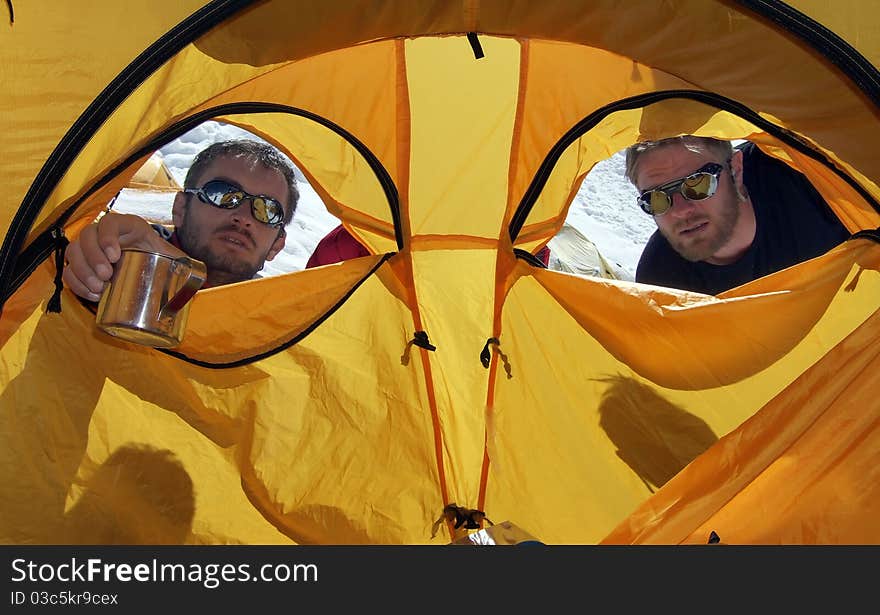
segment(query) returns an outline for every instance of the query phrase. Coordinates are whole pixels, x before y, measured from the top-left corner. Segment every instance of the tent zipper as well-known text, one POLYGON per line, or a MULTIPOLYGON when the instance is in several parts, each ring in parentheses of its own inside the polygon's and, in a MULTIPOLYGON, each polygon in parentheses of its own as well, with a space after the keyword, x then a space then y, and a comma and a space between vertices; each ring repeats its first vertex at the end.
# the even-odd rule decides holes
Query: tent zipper
MULTIPOLYGON (((618 110, 631 109, 676 96, 714 104, 724 110, 730 111, 749 121, 824 164, 857 190, 861 196, 880 213, 880 205, 855 180, 838 170, 832 163, 805 144, 801 143, 795 135, 768 122, 746 107, 728 98, 709 92, 681 90, 647 94, 619 101, 596 111, 588 116, 563 136, 544 161, 516 211, 509 226, 509 233, 512 240, 516 239, 552 169, 564 149, 607 115, 618 110), (739 113, 733 109, 745 110, 745 114, 739 113), (638 101, 645 101, 640 104, 632 104, 638 101)), ((811 18, 779 0, 736 0, 740 6, 769 20, 804 42, 830 61, 880 108, 880 71, 859 52, 843 39, 811 18)))
MULTIPOLYGON (((171 29, 140 54, 98 95, 73 124, 49 156, 28 190, 10 225, 0 251, 0 297, 3 301, 15 291, 9 285, 17 276, 15 272, 25 239, 49 195, 94 133, 127 97, 157 69, 188 44, 218 24, 254 3, 256 0, 213 0, 171 29)), ((35 268, 39 263, 25 263, 18 271, 35 268)))
POLYGON ((796 37, 804 41, 835 65, 862 91, 880 108, 880 71, 859 52, 843 39, 827 28, 781 0, 736 0, 741 6, 771 21, 796 37))
POLYGON ((483 366, 488 369, 491 362, 491 357, 490 344, 495 346, 495 350, 501 358, 508 379, 512 378, 512 367, 506 354, 501 351, 499 338, 495 337, 489 337, 480 354, 480 361, 483 366))
POLYGON ((69 243, 61 227, 54 227, 52 234, 54 240, 55 267, 56 271, 54 281, 55 289, 47 304, 46 311, 52 313, 61 313, 61 293, 63 289, 63 274, 65 262, 65 254, 66 248, 69 243))
MULTIPOLYGON (((353 285, 339 301, 310 325, 291 339, 270 350, 238 360, 221 363, 213 363, 206 361, 192 358, 184 354, 170 349, 159 348, 155 350, 197 366, 214 369, 222 369, 238 367, 259 361, 289 348, 304 338, 340 308, 357 289, 368 279, 390 258, 397 253, 386 253, 357 283, 353 285)), ((424 334, 426 341, 428 334, 424 334)))
MULTIPOLYGON (((376 155, 351 133, 333 122, 308 111, 281 104, 260 102, 236 102, 206 109, 173 124, 108 172, 58 217, 56 227, 62 227, 81 204, 134 162, 211 118, 226 115, 250 113, 285 113, 310 119, 336 133, 349 143, 361 154, 376 176, 388 201, 398 249, 403 247, 399 194, 392 178, 376 155)), ((34 251, 27 249, 21 254, 11 275, 11 281, 3 286, 2 300, 3 304, 47 256, 52 251, 43 249, 34 251)), ((32 242, 41 246, 52 242, 53 227, 39 236, 32 242)))
POLYGON ((676 98, 694 100, 734 114, 748 121, 802 153, 826 166, 859 193, 876 211, 880 212, 880 205, 858 182, 835 166, 826 156, 815 150, 796 134, 772 123, 742 104, 715 93, 698 90, 667 90, 638 95, 611 103, 595 111, 584 118, 564 134, 550 150, 533 178, 509 224, 509 234, 512 241, 516 240, 532 209, 559 159, 567 148, 609 115, 618 111, 637 109, 666 100, 676 98))

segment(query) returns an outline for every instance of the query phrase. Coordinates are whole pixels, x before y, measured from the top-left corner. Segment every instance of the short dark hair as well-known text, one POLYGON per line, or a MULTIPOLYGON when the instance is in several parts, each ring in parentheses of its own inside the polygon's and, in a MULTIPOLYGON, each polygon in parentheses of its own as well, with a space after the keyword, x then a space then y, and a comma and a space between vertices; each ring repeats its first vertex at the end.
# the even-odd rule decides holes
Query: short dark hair
POLYGON ((732 142, 708 137, 702 137, 690 135, 683 135, 652 141, 644 141, 635 144, 626 149, 625 156, 626 160, 625 175, 633 185, 636 185, 637 164, 639 159, 645 152, 676 143, 680 143, 687 149, 701 153, 708 151, 714 151, 722 156, 722 161, 728 161, 733 153, 732 142))
POLYGON ((276 148, 266 143, 244 139, 236 139, 213 143, 196 155, 188 171, 184 181, 184 189, 196 188, 195 184, 200 177, 205 168, 218 158, 244 158, 267 169, 276 171, 282 174, 287 185, 289 200, 285 209, 284 226, 292 220, 299 196, 293 167, 276 148))

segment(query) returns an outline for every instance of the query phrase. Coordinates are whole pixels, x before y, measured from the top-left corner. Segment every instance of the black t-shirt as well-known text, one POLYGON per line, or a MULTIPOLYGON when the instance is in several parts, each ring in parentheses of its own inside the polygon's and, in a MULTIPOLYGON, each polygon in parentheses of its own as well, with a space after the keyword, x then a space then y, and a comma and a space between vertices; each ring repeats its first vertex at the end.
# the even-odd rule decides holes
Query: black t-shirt
POLYGON ((710 294, 716 294, 822 254, 847 239, 850 234, 805 176, 783 162, 764 153, 751 142, 740 147, 743 152, 743 179, 755 212, 756 234, 752 244, 740 259, 728 265, 715 265, 705 262, 690 262, 679 255, 658 231, 651 236, 638 263, 636 281, 644 283, 710 294))

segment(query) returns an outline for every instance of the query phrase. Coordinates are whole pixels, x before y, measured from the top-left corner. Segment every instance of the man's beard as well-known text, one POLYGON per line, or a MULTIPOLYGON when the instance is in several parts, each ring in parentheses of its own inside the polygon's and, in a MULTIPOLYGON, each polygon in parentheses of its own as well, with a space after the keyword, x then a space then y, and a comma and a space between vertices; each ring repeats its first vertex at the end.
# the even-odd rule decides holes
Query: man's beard
POLYGON ((709 236, 700 237, 695 241, 680 237, 677 232, 682 228, 688 228, 696 222, 705 221, 701 218, 693 219, 687 219, 669 232, 660 229, 663 235, 674 249, 685 259, 692 262, 705 261, 714 255, 730 241, 740 216, 739 201, 735 198, 728 198, 716 204, 719 215, 715 218, 704 218, 711 223, 709 236))
MULTIPOLYGON (((261 270, 265 261, 265 254, 255 262, 249 262, 240 255, 228 253, 219 254, 213 251, 210 246, 209 238, 202 242, 198 232, 189 218, 189 208, 184 215, 184 220, 182 225, 176 229, 181 248, 191 257, 203 261, 207 267, 209 283, 213 286, 238 282, 253 279, 257 272, 261 270)), ((214 230, 214 234, 226 230, 233 231, 246 236, 254 244, 254 238, 246 228, 231 224, 214 230)))

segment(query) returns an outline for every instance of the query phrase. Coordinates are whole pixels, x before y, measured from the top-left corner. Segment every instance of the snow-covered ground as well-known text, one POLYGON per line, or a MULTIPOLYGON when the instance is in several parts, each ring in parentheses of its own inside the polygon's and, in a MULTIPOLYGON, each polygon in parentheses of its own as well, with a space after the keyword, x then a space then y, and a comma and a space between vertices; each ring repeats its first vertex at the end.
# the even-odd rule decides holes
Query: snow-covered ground
POLYGON ((637 191, 625 176, 625 161, 623 152, 618 152, 608 159, 597 163, 584 180, 570 208, 566 222, 592 241, 606 260, 614 267, 619 278, 633 280, 640 255, 650 236, 656 229, 653 218, 645 214, 636 204, 637 191))
MULTIPOLYGON (((655 227, 653 220, 638 209, 635 202, 636 190, 624 177, 624 159, 622 153, 617 153, 609 159, 598 163, 585 179, 570 209, 566 222, 592 241, 620 278, 632 280, 641 250, 655 227)), ((272 275, 302 269, 320 239, 340 222, 328 213, 319 197, 307 182, 299 175, 300 202, 288 230, 285 250, 268 263, 261 274, 272 275)), ((160 149, 164 162, 181 185, 194 156, 211 143, 230 138, 259 138, 235 126, 207 121, 160 149)), ((122 192, 114 205, 114 211, 139 214, 169 224, 173 193, 127 190, 122 192)), ((551 269, 560 264, 551 258, 551 269)))

